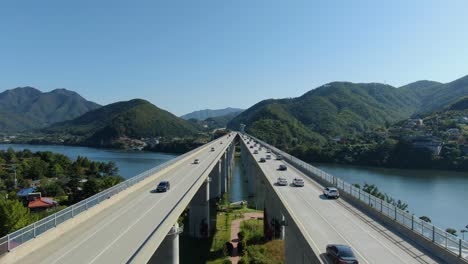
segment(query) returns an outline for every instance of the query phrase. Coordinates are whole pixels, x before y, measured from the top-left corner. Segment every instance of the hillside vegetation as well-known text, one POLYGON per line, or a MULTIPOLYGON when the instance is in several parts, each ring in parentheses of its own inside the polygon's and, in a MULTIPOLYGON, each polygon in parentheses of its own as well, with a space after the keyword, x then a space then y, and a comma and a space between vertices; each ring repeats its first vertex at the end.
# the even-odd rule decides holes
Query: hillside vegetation
POLYGON ((73 120, 58 123, 43 130, 46 133, 68 134, 78 137, 76 141, 91 145, 103 146, 112 145, 117 138, 124 137, 139 139, 139 138, 162 137, 181 137, 195 134, 198 130, 195 126, 184 120, 177 117, 170 113, 155 106, 147 101, 140 99, 136 99, 128 101, 114 103, 93 111, 87 113, 73 120))
POLYGON ((399 88, 388 85, 376 83, 365 83, 333 82, 312 90, 299 97, 290 99, 273 99, 265 100, 256 104, 235 117, 227 126, 232 129, 239 129, 241 124, 246 125, 246 131, 280 147, 287 148, 294 147, 299 144, 319 146, 330 139, 354 135, 380 127, 387 126, 412 116, 446 108, 448 104, 461 97, 468 95, 468 75, 450 83, 444 84, 431 81, 418 81, 399 88))
POLYGON ((57 89, 50 92, 43 93, 35 88, 29 87, 23 87, 5 91, 0 94, 0 132, 14 132, 28 130, 45 127, 51 124, 75 118, 89 111, 99 108, 100 105, 86 100, 77 93, 63 89, 57 89))

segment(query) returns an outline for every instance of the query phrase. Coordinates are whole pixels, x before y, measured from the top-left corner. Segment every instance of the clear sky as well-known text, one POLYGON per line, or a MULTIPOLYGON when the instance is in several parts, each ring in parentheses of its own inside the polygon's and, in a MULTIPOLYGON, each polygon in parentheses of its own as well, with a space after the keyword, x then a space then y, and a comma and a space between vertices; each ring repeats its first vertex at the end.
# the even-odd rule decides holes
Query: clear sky
POLYGON ((205 108, 248 107, 263 99, 293 97, 331 81, 382 82, 397 86, 421 79, 448 82, 468 74, 468 1, 395 0, 389 1, 326 0, 320 1, 195 0, 145 1, 95 0, 66 1, 62 0, 1 1, 0 6, 0 90, 29 85, 46 92, 60 87, 76 91, 86 98, 101 104, 136 98, 143 98, 178 115, 205 108))

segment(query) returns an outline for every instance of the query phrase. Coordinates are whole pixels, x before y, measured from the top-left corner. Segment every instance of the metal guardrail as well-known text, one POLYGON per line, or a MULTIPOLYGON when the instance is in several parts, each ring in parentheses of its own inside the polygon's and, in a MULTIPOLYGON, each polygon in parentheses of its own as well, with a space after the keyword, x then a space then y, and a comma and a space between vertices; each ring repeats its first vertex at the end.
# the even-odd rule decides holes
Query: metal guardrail
POLYGON ((33 239, 49 230, 54 228, 70 219, 121 192, 154 174, 206 147, 208 145, 206 144, 146 171, 141 173, 118 184, 79 202, 68 207, 58 212, 44 218, 34 223, 20 229, 1 238, 0 239, 0 255, 8 252, 28 241, 33 239))
POLYGON ((461 258, 468 258, 468 242, 449 233, 439 228, 416 217, 412 214, 408 213, 381 199, 363 191, 356 187, 305 162, 265 142, 247 134, 245 134, 267 148, 271 149, 273 153, 282 155, 287 161, 309 172, 316 177, 338 188, 340 192, 344 192, 352 196, 378 212, 392 219, 418 235, 422 236, 445 249, 457 255, 461 258))

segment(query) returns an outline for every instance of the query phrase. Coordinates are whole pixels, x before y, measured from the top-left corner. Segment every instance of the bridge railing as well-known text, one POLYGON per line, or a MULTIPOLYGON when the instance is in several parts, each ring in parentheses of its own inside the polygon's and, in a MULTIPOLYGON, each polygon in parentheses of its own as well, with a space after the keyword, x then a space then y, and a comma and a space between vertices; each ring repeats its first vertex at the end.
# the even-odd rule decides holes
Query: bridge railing
POLYGON ((61 224, 83 212, 95 206, 128 188, 140 182, 150 176, 187 157, 205 147, 204 145, 179 156, 173 159, 141 173, 118 184, 94 195, 68 207, 58 212, 44 218, 36 222, 0 238, 0 255, 10 251, 28 241, 61 224))
POLYGON ((462 258, 468 258, 468 242, 457 237, 429 223, 424 221, 405 211, 400 209, 396 206, 368 193, 367 193, 356 187, 301 160, 267 143, 252 136, 247 135, 265 147, 270 149, 273 153, 282 155, 287 161, 300 168, 307 171, 317 179, 325 182, 338 188, 340 192, 344 192, 359 200, 368 206, 376 210, 380 213, 392 219, 418 235, 422 236, 445 249, 462 258))

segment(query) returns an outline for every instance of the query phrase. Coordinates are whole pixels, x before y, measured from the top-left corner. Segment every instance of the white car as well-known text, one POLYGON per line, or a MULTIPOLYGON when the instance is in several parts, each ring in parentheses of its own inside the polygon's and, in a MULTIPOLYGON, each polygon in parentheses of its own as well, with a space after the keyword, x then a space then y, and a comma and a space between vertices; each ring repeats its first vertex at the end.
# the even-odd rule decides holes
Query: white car
POLYGON ((271 153, 271 150, 269 149, 268 148, 266 152, 268 153, 271 153))
POLYGON ((277 181, 277 185, 282 186, 287 186, 288 184, 287 179, 283 177, 279 177, 277 181))
POLYGON ((299 187, 303 187, 304 185, 304 180, 301 178, 294 178, 293 183, 294 186, 299 187))
POLYGON ((323 192, 324 196, 326 196, 328 198, 339 198, 340 195, 338 189, 334 187, 328 187, 324 188, 323 192))
POLYGON ((279 154, 277 156, 277 160, 283 160, 283 156, 279 154))
POLYGON ((253 154, 258 154, 258 150, 254 150, 253 154))
POLYGON ((199 159, 195 159, 193 163, 194 164, 199 164, 200 160, 199 162, 199 159))
POLYGON ((267 154, 266 157, 267 160, 270 160, 271 159, 271 155, 269 154, 267 154))

